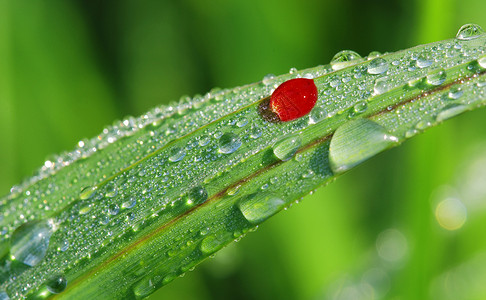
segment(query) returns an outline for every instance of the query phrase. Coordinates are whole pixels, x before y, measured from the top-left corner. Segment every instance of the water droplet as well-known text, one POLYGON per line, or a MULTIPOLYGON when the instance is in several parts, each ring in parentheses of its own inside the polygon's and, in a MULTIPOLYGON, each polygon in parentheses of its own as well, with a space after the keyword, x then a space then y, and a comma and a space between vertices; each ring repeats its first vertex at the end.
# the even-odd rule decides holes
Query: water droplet
POLYGON ((137 202, 137 201, 136 197, 132 196, 131 196, 123 202, 121 207, 124 209, 129 209, 135 206, 137 202))
POLYGON ((113 183, 108 183, 105 188, 105 197, 111 198, 116 196, 118 192, 115 184, 113 183))
POLYGON ((440 122, 451 118, 460 114, 464 112, 468 109, 468 107, 463 105, 457 104, 454 104, 447 106, 437 115, 436 120, 440 122))
POLYGON ((263 193, 258 193, 249 195, 241 199, 238 203, 238 207, 241 212, 247 221, 253 224, 258 224, 264 221, 275 214, 279 211, 285 206, 285 202, 280 198, 272 194, 261 192, 263 193))
POLYGON ((63 252, 67 250, 68 250, 68 249, 70 245, 69 241, 68 240, 65 240, 61 241, 61 242, 59 246, 59 250, 63 252))
POLYGON ((94 195, 94 194, 98 187, 96 186, 90 186, 83 188, 80 194, 79 193, 79 198, 82 200, 84 200, 92 198, 94 195))
POLYGON ((248 124, 248 119, 244 117, 240 118, 236 123, 236 126, 241 128, 242 127, 243 127, 248 124))
POLYGON ((277 142, 273 147, 273 151, 276 157, 283 161, 285 161, 289 160, 293 157, 300 147, 302 143, 302 139, 301 139, 300 135, 292 135, 294 136, 287 137, 277 142))
POLYGON ((46 287, 51 293, 56 294, 60 293, 65 290, 65 289, 67 285, 67 279, 62 275, 56 275, 52 277, 46 282, 46 287))
POLYGON ((11 246, 10 253, 13 258, 29 266, 34 266, 41 262, 45 255, 49 244, 49 240, 55 228, 54 227, 52 220, 42 220, 40 221, 32 221, 21 225, 14 231, 11 237, 11 246))
POLYGON ((189 191, 187 203, 191 205, 198 205, 204 203, 208 198, 208 193, 204 187, 200 186, 196 186, 189 191))
POLYGON ((448 93, 448 97, 451 99, 455 100, 461 97, 463 94, 462 88, 458 85, 455 85, 451 87, 448 93))
POLYGON ((297 68, 293 67, 291 69, 290 67, 289 74, 296 74, 294 73, 298 72, 297 68))
POLYGON ((333 70, 339 70, 344 68, 355 64, 363 60, 361 56, 357 53, 353 51, 349 50, 344 50, 339 52, 338 52, 333 58, 330 63, 333 70))
POLYGON ((457 39, 462 40, 469 40, 477 38, 485 33, 483 29, 478 25, 474 24, 464 24, 459 30, 456 36, 457 39))
POLYGON ((210 137, 206 135, 202 135, 199 140, 199 142, 198 142, 201 147, 206 146, 210 141, 210 137))
POLYGON ((324 119, 327 117, 327 113, 326 110, 321 107, 317 106, 311 111, 309 119, 309 124, 315 124, 324 119))
POLYGON ((275 75, 273 74, 268 74, 264 76, 262 82, 265 86, 267 86, 271 84, 273 79, 275 78, 275 75))
POLYGON ((354 111, 356 114, 360 114, 366 112, 367 108, 368 108, 367 103, 366 101, 360 101, 354 105, 354 111))
POLYGON ((236 134, 227 132, 220 137, 219 142, 219 151, 220 153, 229 154, 235 152, 242 144, 241 140, 240 139, 236 134))
POLYGON ((374 91, 375 95, 379 95, 384 93, 388 91, 392 88, 392 85, 390 80, 387 75, 383 77, 379 78, 375 81, 374 87, 374 91))
POLYGON ((250 131, 250 138, 255 139, 259 138, 260 136, 261 138, 262 133, 262 129, 261 131, 260 127, 259 127, 255 125, 254 127, 253 125, 250 131))
POLYGON ((369 65, 368 66, 368 70, 367 70, 369 74, 381 74, 387 71, 389 67, 389 65, 387 61, 384 59, 379 57, 370 61, 369 65))
POLYGON ((426 52, 422 52, 418 57, 416 61, 417 66, 420 68, 424 68, 428 67, 433 64, 433 60, 431 57, 430 53, 426 52))
POLYGON ((108 207, 108 213, 111 215, 116 215, 118 214, 120 209, 118 205, 116 204, 110 204, 108 207))
POLYGON ((445 70, 441 68, 441 69, 434 70, 427 75, 426 78, 426 82, 431 85, 436 86, 440 85, 446 81, 447 75, 445 70))
POLYGON ((144 278, 135 284, 133 288, 133 292, 137 298, 144 298, 148 296, 155 291, 156 287, 152 280, 152 278, 144 278))
POLYGON ((477 61, 480 67, 486 69, 486 55, 484 56, 483 56, 479 58, 478 59, 477 61))
POLYGON ((388 148, 398 141, 397 138, 391 135, 380 125, 368 119, 359 119, 347 122, 338 128, 331 139, 329 154, 330 165, 334 173, 339 173, 344 172, 384 150, 388 148))
POLYGON ((217 237, 216 235, 209 235, 203 239, 200 245, 200 249, 201 251, 204 255, 208 255, 212 254, 221 249, 224 245, 225 240, 221 237, 217 237))
POLYGON ((185 149, 180 147, 175 147, 170 150, 169 161, 174 162, 176 162, 180 161, 185 157, 186 153, 185 149))

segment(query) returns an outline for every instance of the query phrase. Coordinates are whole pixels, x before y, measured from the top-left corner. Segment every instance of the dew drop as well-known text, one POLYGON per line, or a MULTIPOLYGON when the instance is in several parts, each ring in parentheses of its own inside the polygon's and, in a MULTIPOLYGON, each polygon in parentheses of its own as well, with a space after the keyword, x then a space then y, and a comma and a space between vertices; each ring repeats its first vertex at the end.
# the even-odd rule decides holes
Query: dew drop
POLYGON ((384 93, 390 90, 392 87, 390 80, 387 75, 383 77, 379 78, 375 81, 374 87, 374 91, 375 95, 379 95, 384 93))
POLYGON ((240 118, 236 123, 236 126, 241 128, 242 127, 243 127, 248 124, 248 119, 244 117, 240 118))
POLYGON ((136 197, 132 196, 131 196, 127 198, 126 201, 123 202, 121 206, 124 209, 129 209, 135 206, 137 202, 137 201, 136 197))
POLYGON ((198 205, 204 203, 208 198, 208 193, 206 189, 204 187, 200 186, 196 186, 189 191, 187 203, 193 205, 198 205))
POLYGON ((365 113, 368 107, 368 106, 366 101, 359 101, 359 102, 355 104, 353 108, 355 113, 358 114, 365 113))
POLYGON ((175 147, 170 150, 169 161, 174 162, 176 162, 180 161, 185 157, 186 153, 185 149, 180 147, 175 147))
POLYGON ((10 251, 12 258, 13 258, 29 266, 34 266, 41 262, 45 255, 49 244, 49 240, 54 230, 54 226, 52 220, 42 220, 40 221, 33 221, 25 223, 20 226, 12 233, 11 240, 11 247, 10 251))
POLYGON ((433 61, 430 54, 431 53, 425 52, 419 55, 416 61, 417 66, 420 68, 424 68, 428 67, 432 65, 433 61))
POLYGON ((317 106, 311 111, 309 119, 309 124, 315 124, 324 119, 327 117, 327 113, 326 110, 321 107, 317 106))
POLYGON ((455 100, 459 98, 463 95, 463 91, 461 87, 457 85, 455 85, 451 87, 448 93, 448 97, 451 99, 455 100))
POLYGON ((441 68, 442 69, 435 70, 429 73, 426 77, 426 82, 430 85, 436 86, 440 85, 446 81, 447 75, 445 70, 441 68))
POLYGON ((484 31, 479 25, 475 24, 464 24, 459 30, 456 36, 457 39, 462 40, 469 40, 477 38, 485 33, 484 31))
POLYGON ((333 58, 330 63, 333 70, 339 70, 355 64, 363 60, 361 56, 356 52, 349 50, 344 50, 339 52, 333 57, 333 58))
POLYGON ((108 207, 108 213, 111 215, 117 215, 119 213, 120 209, 118 205, 116 204, 110 204, 108 207))
POLYGON ((144 278, 135 284, 133 288, 133 292, 137 298, 144 298, 148 296, 155 291, 156 287, 153 282, 151 278, 144 278))
POLYGON ((70 244, 68 240, 64 240, 60 242, 59 249, 60 251, 64 252, 69 249, 70 244))
POLYGON ((262 129, 261 131, 260 127, 259 127, 255 125, 254 127, 253 125, 250 131, 250 138, 255 139, 259 138, 260 136, 261 138, 262 133, 262 129))
POLYGON ((486 55, 484 56, 483 56, 479 58, 478 59, 477 61, 480 67, 486 69, 486 55))
POLYGON ((387 61, 384 59, 379 57, 370 61, 369 65, 368 66, 368 70, 367 70, 369 74, 375 74, 373 75, 380 74, 381 74, 387 71, 389 67, 389 65, 387 61))
POLYGON ((236 151, 242 144, 241 140, 240 139, 236 134, 227 132, 220 137, 219 142, 219 152, 225 154, 230 154, 236 151))
POLYGON ((202 135, 199 140, 198 142, 199 146, 201 146, 202 147, 207 145, 210 141, 210 137, 206 135, 202 135))
POLYGON ((247 221, 253 224, 258 224, 264 221, 275 214, 279 211, 285 206, 285 202, 280 198, 272 194, 263 192, 249 195, 241 199, 238 203, 238 207, 241 212, 247 221))
POLYGON ((446 106, 442 111, 437 114, 436 120, 440 122, 451 118, 460 114, 466 111, 468 108, 467 106, 458 104, 451 104, 453 105, 446 106))
POLYGON ((203 239, 200 245, 200 249, 201 251, 204 255, 208 255, 212 254, 221 249, 224 245, 224 240, 220 237, 215 236, 217 235, 209 235, 203 239))
POLYGON ((65 289, 67 285, 67 279, 62 275, 56 275, 52 277, 46 282, 46 287, 51 293, 56 294, 60 293, 65 290, 65 289))
POLYGON ((118 193, 116 186, 114 183, 108 183, 105 188, 105 197, 111 198, 115 197, 118 193))
POLYGON ((273 147, 273 151, 276 157, 283 161, 286 161, 291 159, 295 154, 300 147, 302 143, 302 139, 301 139, 300 135, 295 135, 288 137, 281 140, 276 143, 273 147))
POLYGON ((350 121, 344 124, 337 129, 332 138, 330 144, 329 157, 331 168, 334 173, 341 173, 348 170, 391 146, 398 141, 397 138, 391 135, 380 125, 373 121, 366 119, 359 119, 350 121))
POLYGON ((98 187, 96 186, 89 186, 84 188, 83 188, 79 195, 79 198, 82 200, 84 200, 92 198, 94 195, 94 194, 98 187))

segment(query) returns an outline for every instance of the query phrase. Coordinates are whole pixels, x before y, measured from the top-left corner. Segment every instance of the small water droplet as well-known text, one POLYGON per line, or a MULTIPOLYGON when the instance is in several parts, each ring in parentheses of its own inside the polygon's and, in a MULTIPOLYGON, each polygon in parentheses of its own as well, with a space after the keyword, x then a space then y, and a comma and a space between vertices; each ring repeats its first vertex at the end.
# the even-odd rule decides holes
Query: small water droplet
POLYGON ((427 75, 426 78, 426 82, 431 85, 436 86, 440 85, 446 81, 447 75, 445 70, 441 68, 441 69, 434 70, 427 75))
POLYGON ((240 118, 236 123, 236 126, 241 128, 242 127, 243 127, 248 124, 248 119, 244 117, 240 118))
POLYGON ((129 209, 135 206, 137 202, 137 201, 136 197, 132 196, 130 196, 123 202, 121 207, 124 209, 129 209))
POLYGON ((268 74, 264 76, 262 82, 265 86, 267 86, 271 84, 273 79, 275 78, 275 75, 273 74, 268 74))
POLYGON ((94 194, 98 187, 96 186, 88 186, 84 188, 83 188, 79 195, 79 198, 82 200, 84 200, 92 198, 94 195, 94 194))
POLYGON ((196 186, 189 191, 188 196, 187 204, 194 205, 198 205, 204 203, 208 198, 208 193, 204 187, 200 186, 196 186))
POLYGON ((461 87, 459 85, 455 85, 451 87, 448 93, 448 97, 451 99, 455 100, 459 98, 463 95, 463 91, 461 87))
POLYGON ((294 73, 298 72, 297 68, 293 67, 291 69, 290 67, 289 74, 296 74, 294 73))
POLYGON ((384 150, 388 148, 398 141, 397 138, 391 135, 380 125, 368 119, 359 119, 347 122, 338 128, 331 139, 329 154, 330 165, 334 173, 340 173, 344 172, 384 150))
POLYGON ((113 183, 108 183, 105 188, 105 197, 111 198, 116 196, 118 192, 115 184, 113 183))
POLYGON ((469 40, 477 38, 485 33, 484 31, 479 25, 475 24, 464 24, 459 30, 456 36, 457 39, 462 40, 469 40))
POLYGON ((451 118, 460 114, 464 112, 468 109, 468 107, 463 105, 457 104, 454 104, 447 106, 437 115, 436 120, 440 122, 451 118))
POLYGON ((273 147, 273 151, 276 157, 283 161, 286 161, 291 159, 295 154, 300 147, 302 143, 302 139, 301 139, 300 135, 292 135, 294 136, 287 137, 277 142, 273 147))
POLYGON ((241 212, 247 221, 253 224, 258 224, 264 221, 275 214, 279 211, 285 206, 285 202, 280 198, 274 195, 267 192, 262 192, 249 195, 241 199, 238 203, 238 207, 241 212))
POLYGON ((338 52, 333 58, 330 63, 333 70, 339 70, 355 64, 363 60, 361 56, 359 54, 354 51, 348 50, 345 50, 338 52))
POLYGON ((374 91, 375 95, 379 95, 384 93, 388 91, 392 88, 392 85, 390 80, 387 75, 383 77, 379 78, 375 81, 374 87, 374 91))
POLYGON ((174 162, 176 162, 180 161, 185 157, 186 153, 185 149, 180 147, 175 147, 170 150, 169 161, 174 162))
POLYGON ((236 134, 227 132, 220 137, 219 142, 219 152, 225 154, 230 154, 236 151, 242 144, 241 140, 240 139, 236 134))
POLYGON ((255 125, 254 127, 253 125, 250 131, 250 138, 255 139, 259 138, 260 136, 261 138, 262 133, 262 129, 261 131, 260 127, 259 127, 255 125))
POLYGON ((116 204, 110 204, 108 207, 108 213, 111 215, 116 215, 118 214, 120 209, 118 205, 116 204))
POLYGON ((207 145, 210 141, 210 137, 206 135, 202 135, 199 140, 198 144, 202 147, 207 145))
POLYGON ((367 108, 368 108, 367 103, 366 101, 360 101, 354 105, 354 111, 356 114, 360 114, 366 112, 367 108))
POLYGON ((54 275, 56 276, 52 276, 46 283, 46 286, 49 291, 54 294, 56 294, 60 293, 65 290, 65 289, 67 285, 67 279, 62 275, 54 275))
POLYGON ((375 74, 373 75, 380 74, 381 74, 385 72, 389 69, 389 65, 387 61, 384 59, 379 57, 370 61, 369 65, 368 66, 368 70, 367 70, 369 74, 375 74))
POLYGON ((41 262, 45 255, 49 244, 49 240, 55 228, 52 220, 42 220, 40 221, 32 221, 21 225, 12 233, 11 240, 11 246, 10 251, 12 258, 17 260, 29 266, 34 266, 41 262))

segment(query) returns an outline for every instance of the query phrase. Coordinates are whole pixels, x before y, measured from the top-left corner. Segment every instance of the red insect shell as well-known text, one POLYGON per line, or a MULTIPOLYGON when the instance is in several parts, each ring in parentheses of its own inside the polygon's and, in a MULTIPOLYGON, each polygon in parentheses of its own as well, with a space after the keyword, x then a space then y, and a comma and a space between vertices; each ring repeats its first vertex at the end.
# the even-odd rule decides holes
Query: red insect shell
POLYGON ((318 95, 317 87, 312 79, 296 78, 284 82, 272 93, 270 101, 270 108, 274 113, 278 115, 279 119, 284 122, 294 120, 303 116, 309 113, 315 105, 318 95))

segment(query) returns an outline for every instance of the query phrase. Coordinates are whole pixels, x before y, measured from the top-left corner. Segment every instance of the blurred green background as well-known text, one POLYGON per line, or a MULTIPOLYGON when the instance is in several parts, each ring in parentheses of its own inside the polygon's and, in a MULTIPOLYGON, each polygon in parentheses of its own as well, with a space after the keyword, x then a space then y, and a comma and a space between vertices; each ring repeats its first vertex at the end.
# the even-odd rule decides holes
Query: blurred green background
MULTIPOLYGON (((178 99, 181 95, 203 93, 216 86, 226 88, 258 81, 267 73, 281 74, 293 67, 300 69, 327 63, 339 50, 352 49, 365 56, 372 50, 386 52, 453 37, 463 23, 475 23, 486 27, 485 0, 343 1, 195 1, 136 1, 122 0, 100 1, 52 1, 0 0, 0 194, 6 194, 11 186, 32 173, 50 154, 72 149, 78 140, 98 134, 104 126, 128 115, 139 115, 156 105, 178 99)), ((365 163, 326 188, 321 188, 290 209, 272 218, 242 240, 226 248, 192 272, 156 292, 150 299, 486 299, 486 174, 486 111, 481 109, 454 119, 412 140, 365 163)))

